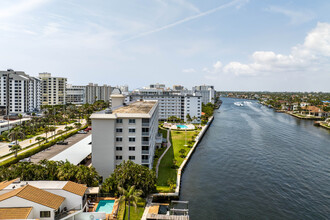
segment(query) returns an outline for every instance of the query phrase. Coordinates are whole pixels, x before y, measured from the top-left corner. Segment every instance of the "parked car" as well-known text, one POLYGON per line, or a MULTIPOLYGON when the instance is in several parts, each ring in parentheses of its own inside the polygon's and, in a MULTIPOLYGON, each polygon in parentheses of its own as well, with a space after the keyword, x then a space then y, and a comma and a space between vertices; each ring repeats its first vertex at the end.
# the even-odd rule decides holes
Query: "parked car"
POLYGON ((80 134, 87 134, 87 131, 81 130, 76 133, 80 134))
POLYGON ((8 146, 11 147, 15 145, 18 145, 19 144, 18 140, 16 144, 16 141, 12 141, 14 142, 10 142, 8 146))
POLYGON ((86 127, 88 128, 84 129, 84 131, 88 132, 93 129, 90 127, 86 127))
POLYGON ((58 144, 56 145, 68 145, 68 141, 60 141, 56 143, 58 144))

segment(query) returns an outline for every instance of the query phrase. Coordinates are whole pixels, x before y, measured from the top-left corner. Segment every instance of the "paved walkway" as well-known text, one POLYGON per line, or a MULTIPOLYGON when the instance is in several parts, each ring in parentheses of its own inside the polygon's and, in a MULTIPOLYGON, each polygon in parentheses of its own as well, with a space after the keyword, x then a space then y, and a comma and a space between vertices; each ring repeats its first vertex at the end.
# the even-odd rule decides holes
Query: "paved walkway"
MULTIPOLYGON (((19 151, 18 155, 27 151, 31 149, 35 148, 39 146, 39 144, 38 144, 31 148, 24 150, 26 148, 33 144, 38 143, 35 139, 40 136, 41 137, 46 137, 46 134, 44 133, 39 135, 38 135, 20 142, 19 143, 23 150, 19 151)), ((48 132, 47 136, 48 140, 54 139, 66 133, 58 134, 57 133, 58 130, 62 130, 65 131, 65 127, 67 126, 71 126, 74 127, 74 123, 70 124, 57 126, 56 130, 55 131, 56 135, 51 135, 55 133, 53 132, 48 132)), ((2 145, 0 149, 0 156, 7 155, 5 154, 11 153, 9 150, 8 143, 5 144, 7 145, 2 145)), ((0 163, 1 162, 8 159, 12 157, 14 157, 14 155, 10 155, 10 156, 0 159, 0 163)), ((86 122, 87 121, 82 121, 83 127, 86 122)), ((46 141, 43 141, 39 143, 42 144, 46 141)))
POLYGON ((169 149, 171 146, 171 142, 169 138, 170 137, 170 133, 171 129, 168 129, 167 134, 167 147, 166 149, 161 156, 157 162, 156 169, 156 178, 158 178, 158 172, 160 163, 163 157, 169 149))

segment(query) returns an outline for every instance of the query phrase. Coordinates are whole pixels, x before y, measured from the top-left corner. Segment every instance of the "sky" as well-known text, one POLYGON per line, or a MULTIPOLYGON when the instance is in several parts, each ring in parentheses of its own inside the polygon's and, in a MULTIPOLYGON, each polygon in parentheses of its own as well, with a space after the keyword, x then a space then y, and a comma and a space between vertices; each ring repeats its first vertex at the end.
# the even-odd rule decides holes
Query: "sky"
POLYGON ((118 85, 128 85, 130 90, 154 83, 164 83, 168 86, 181 84, 190 89, 194 85, 206 84, 215 86, 216 90, 247 91, 330 91, 330 0, 202 0, 117 0, 0 0, 0 70, 12 69, 25 72, 32 76, 36 76, 41 72, 49 72, 56 76, 67 77, 70 84, 77 85, 85 85, 90 82, 101 84, 118 85))

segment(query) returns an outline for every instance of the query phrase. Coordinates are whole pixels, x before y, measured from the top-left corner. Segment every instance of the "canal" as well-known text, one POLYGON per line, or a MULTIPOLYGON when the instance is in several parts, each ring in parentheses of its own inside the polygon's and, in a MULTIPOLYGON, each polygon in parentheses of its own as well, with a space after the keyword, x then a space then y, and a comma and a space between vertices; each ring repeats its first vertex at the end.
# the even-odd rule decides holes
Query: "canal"
POLYGON ((223 102, 221 108, 214 113, 215 119, 196 150, 186 168, 182 178, 182 184, 180 200, 189 200, 189 212, 191 220, 204 219, 330 219, 330 131, 314 126, 312 121, 301 120, 283 113, 277 113, 272 110, 253 101, 242 100, 227 98, 222 98, 223 102), (236 106, 233 102, 244 102, 244 106, 236 106))

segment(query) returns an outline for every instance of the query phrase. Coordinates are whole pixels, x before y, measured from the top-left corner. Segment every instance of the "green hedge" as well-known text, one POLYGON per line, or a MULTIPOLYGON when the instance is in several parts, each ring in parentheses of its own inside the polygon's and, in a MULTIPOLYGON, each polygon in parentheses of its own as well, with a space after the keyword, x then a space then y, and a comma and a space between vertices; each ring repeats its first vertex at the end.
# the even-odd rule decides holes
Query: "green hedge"
MULTIPOLYGON (((1 166, 9 166, 12 164, 19 162, 19 160, 29 157, 52 146, 56 144, 58 141, 68 138, 72 136, 78 132, 78 130, 74 130, 74 131, 56 138, 35 148, 31 149, 26 152, 20 154, 19 153, 17 157, 8 158, 10 159, 3 161, 0 165, 1 166)), ((87 128, 88 127, 87 125, 79 129, 80 130, 87 128)), ((24 150, 28 149, 26 148, 22 149, 24 150)), ((35 145, 36 144, 32 145, 31 146, 31 147, 35 145)), ((10 153, 13 154, 15 153, 10 153)))

